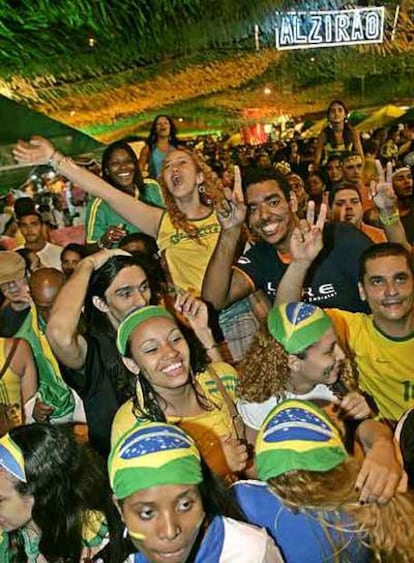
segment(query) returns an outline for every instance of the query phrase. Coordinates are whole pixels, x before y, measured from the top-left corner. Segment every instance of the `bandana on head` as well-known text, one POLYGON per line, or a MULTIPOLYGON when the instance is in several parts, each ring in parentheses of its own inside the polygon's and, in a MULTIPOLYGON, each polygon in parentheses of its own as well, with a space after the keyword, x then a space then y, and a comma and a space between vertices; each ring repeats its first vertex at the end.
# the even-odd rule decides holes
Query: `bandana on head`
POLYGON ((330 318, 324 311, 313 305, 300 302, 294 302, 280 305, 270 310, 267 319, 268 330, 275 340, 279 342, 289 354, 296 354, 301 352, 318 341, 327 331, 332 325, 330 318))
POLYGON ((111 487, 117 499, 123 499, 138 491, 155 486, 172 484, 183 485, 195 485, 201 483, 203 479, 199 452, 193 440, 178 427, 163 423, 155 423, 151 422, 133 428, 123 435, 112 450, 108 460, 108 468, 111 487))
POLYGON ((261 480, 272 478, 293 470, 328 471, 343 462, 347 455, 338 431, 323 411, 309 401, 288 400, 281 403, 272 410, 265 420, 257 436, 256 443, 256 459, 258 475, 261 480))
POLYGON ((396 166, 392 173, 392 177, 393 177, 402 172, 411 172, 411 170, 410 166, 401 164, 400 164, 396 166))
POLYGON ((6 434, 0 438, 0 466, 20 481, 27 483, 25 471, 24 458, 20 448, 12 439, 9 434, 6 434))
POLYGON ((175 319, 164 307, 158 306, 147 306, 139 309, 136 309, 129 313, 119 326, 117 336, 117 347, 119 352, 124 356, 126 351, 128 340, 133 330, 142 323, 148 319, 156 317, 162 317, 170 319, 175 319))

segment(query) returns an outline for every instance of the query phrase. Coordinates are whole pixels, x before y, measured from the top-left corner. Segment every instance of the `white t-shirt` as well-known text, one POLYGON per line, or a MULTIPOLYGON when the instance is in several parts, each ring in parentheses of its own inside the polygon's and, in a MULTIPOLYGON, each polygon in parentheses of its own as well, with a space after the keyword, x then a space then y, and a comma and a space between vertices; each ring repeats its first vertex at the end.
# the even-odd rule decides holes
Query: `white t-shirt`
POLYGON ((42 250, 35 252, 41 261, 44 266, 47 267, 54 268, 61 271, 62 270, 60 256, 63 248, 59 246, 52 243, 47 242, 42 250))
POLYGON ((329 387, 323 384, 318 384, 308 393, 301 395, 296 394, 286 391, 283 397, 279 399, 273 396, 261 403, 253 402, 248 402, 240 399, 237 403, 237 409, 246 425, 255 430, 259 430, 263 422, 271 410, 282 400, 291 399, 328 402, 337 402, 337 399, 329 387))

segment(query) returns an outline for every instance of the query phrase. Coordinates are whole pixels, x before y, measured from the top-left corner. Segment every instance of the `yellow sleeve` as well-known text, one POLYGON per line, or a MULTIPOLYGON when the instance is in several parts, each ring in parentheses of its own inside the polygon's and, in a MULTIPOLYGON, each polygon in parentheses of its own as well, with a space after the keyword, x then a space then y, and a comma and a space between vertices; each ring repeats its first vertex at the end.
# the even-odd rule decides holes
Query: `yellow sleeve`
POLYGON ((346 312, 339 309, 323 309, 329 316, 333 324, 339 341, 344 350, 350 352, 350 325, 352 321, 353 313, 346 312))

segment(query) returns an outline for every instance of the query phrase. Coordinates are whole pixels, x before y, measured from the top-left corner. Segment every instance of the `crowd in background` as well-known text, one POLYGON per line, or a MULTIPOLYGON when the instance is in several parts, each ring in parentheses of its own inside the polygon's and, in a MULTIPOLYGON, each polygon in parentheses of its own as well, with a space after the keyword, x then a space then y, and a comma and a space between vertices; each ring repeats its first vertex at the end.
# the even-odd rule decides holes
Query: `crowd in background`
POLYGON ((159 115, 139 156, 125 140, 107 146, 100 166, 81 167, 42 138, 18 142, 13 154, 20 163, 43 163, 21 194, 3 197, 0 230, 0 494, 1 560, 13 562, 109 561, 114 562, 236 562, 369 561, 378 556, 387 561, 410 561, 414 557, 412 523, 414 512, 414 380, 411 360, 414 356, 414 201, 413 197, 414 123, 380 129, 362 139, 350 124, 346 105, 337 99, 328 106, 326 125, 316 139, 302 139, 300 132, 259 145, 234 145, 227 139, 200 138, 187 144, 179 140, 172 118, 159 115))

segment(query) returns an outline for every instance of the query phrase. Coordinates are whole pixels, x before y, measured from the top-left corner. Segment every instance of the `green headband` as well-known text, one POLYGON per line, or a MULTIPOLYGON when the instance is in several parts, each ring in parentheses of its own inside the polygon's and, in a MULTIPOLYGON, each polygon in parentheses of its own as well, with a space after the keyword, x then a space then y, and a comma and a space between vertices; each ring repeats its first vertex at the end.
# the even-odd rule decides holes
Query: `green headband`
POLYGON ((347 455, 338 431, 323 411, 314 404, 307 401, 288 400, 281 403, 272 410, 265 420, 257 436, 256 443, 256 463, 259 478, 264 481, 293 470, 326 471, 332 469, 344 461, 347 455))
POLYGON ((108 461, 108 468, 111 487, 116 498, 123 499, 140 490, 156 486, 173 484, 182 485, 195 485, 201 483, 203 479, 199 452, 193 440, 179 428, 168 424, 151 422, 135 426, 122 436, 110 453, 108 461))
POLYGON ((281 344, 288 354, 297 354, 319 341, 332 325, 330 318, 322 309, 310 304, 299 302, 292 302, 294 303, 283 304, 271 310, 268 315, 267 320, 268 329, 273 338, 281 344))
POLYGON ((162 317, 174 320, 174 318, 164 307, 158 306, 148 306, 134 310, 127 315, 118 328, 117 337, 117 348, 121 355, 125 356, 128 340, 132 332, 132 331, 142 323, 148 319, 158 317, 162 317))

